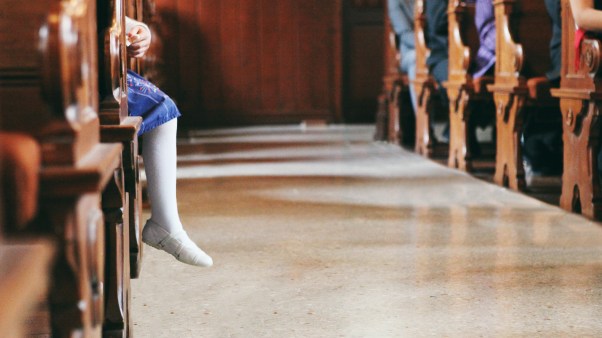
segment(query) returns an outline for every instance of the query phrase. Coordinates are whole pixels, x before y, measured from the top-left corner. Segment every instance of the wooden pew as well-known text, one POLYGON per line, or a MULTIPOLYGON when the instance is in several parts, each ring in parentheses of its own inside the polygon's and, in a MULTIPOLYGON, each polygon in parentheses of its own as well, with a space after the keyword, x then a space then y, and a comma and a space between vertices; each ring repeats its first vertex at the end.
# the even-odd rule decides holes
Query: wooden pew
POLYGON ((553 91, 553 95, 560 98, 560 102, 563 124, 564 169, 562 179, 562 191, 560 201, 560 206, 567 210, 580 213, 596 220, 602 220, 602 197, 600 185, 599 165, 597 158, 600 148, 600 127, 599 113, 602 103, 602 77, 600 73, 602 40, 589 35, 581 44, 580 54, 574 49, 575 37, 575 24, 570 5, 569 0, 562 0, 561 4, 562 12, 562 57, 561 80, 560 88, 553 91))
POLYGON ((448 11, 449 51, 449 79, 444 85, 447 90, 450 103, 449 112, 450 129, 448 166, 466 171, 472 170, 472 161, 474 157, 469 142, 475 142, 469 136, 473 131, 469 122, 473 114, 487 114, 486 110, 475 112, 476 104, 480 107, 486 107, 485 103, 492 100, 492 95, 487 91, 486 86, 494 82, 492 77, 481 77, 475 80, 468 71, 478 50, 479 40, 474 21, 475 8, 473 4, 468 4, 464 1, 450 0, 448 11))
POLYGON ((432 127, 436 112, 442 109, 440 101, 434 94, 439 89, 435 80, 430 73, 426 61, 430 52, 427 43, 426 25, 425 4, 426 0, 416 0, 415 5, 415 38, 416 60, 416 78, 412 84, 415 88, 417 99, 415 138, 415 151, 420 154, 429 157, 434 155, 437 142, 432 127))
POLYGON ((3 22, 0 40, 12 54, 0 56, 0 99, 3 130, 23 132, 33 136, 42 147, 42 165, 39 172, 40 192, 37 221, 25 231, 50 238, 57 244, 57 257, 52 270, 52 287, 48 295, 53 337, 83 336, 88 337, 100 337, 104 311, 105 231, 104 216, 101 209, 101 192, 118 183, 114 178, 119 167, 122 148, 121 144, 100 144, 98 110, 96 18, 96 2, 89 0, 42 0, 31 2, 3 0, 3 22))
POLYGON ((140 19, 142 8, 142 1, 106 0, 98 0, 98 22, 99 42, 103 42, 103 48, 99 50, 99 61, 101 134, 102 142, 118 142, 123 145, 122 162, 123 177, 119 177, 119 183, 115 189, 105 191, 103 208, 107 218, 107 241, 115 245, 107 248, 107 259, 112 263, 107 265, 107 292, 105 321, 103 325, 103 335, 110 337, 132 337, 132 326, 129 312, 131 300, 130 278, 137 278, 140 272, 143 246, 141 239, 142 196, 139 171, 141 162, 138 148, 138 134, 142 121, 141 117, 128 117, 126 74, 127 66, 133 66, 135 71, 140 71, 141 62, 127 59, 125 36, 125 16, 129 9, 131 18, 140 19))
POLYGON ((523 119, 527 110, 537 107, 549 110, 551 114, 556 114, 558 102, 550 96, 550 84, 544 76, 550 65, 549 44, 551 33, 551 24, 543 1, 519 0, 493 0, 495 9, 496 23, 496 53, 495 84, 487 86, 493 93, 496 109, 497 140, 496 145, 496 166, 494 180, 497 184, 516 190, 525 189, 525 175, 522 161, 521 138, 523 119))
POLYGON ((413 109, 411 102, 409 89, 410 83, 408 76, 400 72, 399 68, 399 64, 401 57, 396 41, 395 33, 392 28, 388 14, 386 2, 384 8, 385 41, 384 64, 385 73, 383 76, 383 86, 381 94, 379 96, 379 109, 377 113, 377 130, 375 134, 375 140, 382 141, 409 146, 413 146, 414 138, 415 121, 413 109))
POLYGON ((0 192, 2 204, 0 208, 0 292, 0 337, 23 337, 41 332, 50 332, 49 324, 44 315, 38 315, 38 309, 44 306, 50 279, 50 270, 54 256, 53 245, 47 240, 36 238, 17 238, 14 234, 29 225, 33 220, 37 212, 38 180, 41 158, 41 151, 37 142, 28 135, 16 133, 0 133, 0 192), (28 327, 28 323, 35 323, 35 328, 28 327))
POLYGON ((383 57, 384 65, 383 86, 378 97, 378 107, 376 115, 376 128, 374 138, 375 141, 387 141, 390 139, 389 130, 389 102, 392 89, 395 85, 396 79, 400 77, 399 70, 397 66, 397 50, 394 39, 395 39, 391 26, 387 10, 387 5, 385 2, 384 9, 384 41, 385 39, 384 59, 383 57))
MULTIPOLYGON (((99 0, 98 5, 98 23, 99 41, 103 42, 103 47, 99 52, 99 64, 100 94, 101 138, 102 142, 119 142, 123 144, 124 150, 122 158, 122 163, 124 174, 124 190, 127 200, 124 210, 127 209, 126 225, 129 229, 128 248, 123 252, 129 252, 130 260, 131 278, 137 278, 140 272, 143 246, 141 241, 142 221, 142 196, 139 171, 141 160, 138 149, 138 132, 142 122, 141 117, 128 117, 126 74, 128 64, 125 41, 125 21, 126 9, 134 7, 136 16, 140 16, 141 4, 138 0, 135 7, 130 4, 127 8, 124 0, 99 0)), ((132 62, 136 69, 140 71, 141 61, 132 62)))

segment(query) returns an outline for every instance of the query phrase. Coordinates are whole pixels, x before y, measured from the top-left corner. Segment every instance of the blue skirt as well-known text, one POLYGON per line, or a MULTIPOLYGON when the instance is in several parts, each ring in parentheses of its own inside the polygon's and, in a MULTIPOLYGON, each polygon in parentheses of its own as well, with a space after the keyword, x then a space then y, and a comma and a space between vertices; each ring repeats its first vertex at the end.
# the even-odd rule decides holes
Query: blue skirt
POLYGON ((138 134, 140 135, 157 127, 181 115, 173 100, 153 84, 134 72, 128 69, 127 74, 128 98, 128 112, 130 116, 138 116, 143 118, 142 125, 138 134))

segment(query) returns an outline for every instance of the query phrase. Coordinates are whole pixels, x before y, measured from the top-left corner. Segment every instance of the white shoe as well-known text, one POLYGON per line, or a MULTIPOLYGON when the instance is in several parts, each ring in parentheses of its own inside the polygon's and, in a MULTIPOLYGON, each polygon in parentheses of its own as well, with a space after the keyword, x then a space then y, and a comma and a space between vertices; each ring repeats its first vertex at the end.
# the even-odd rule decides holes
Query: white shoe
POLYGON ((202 250, 192 241, 184 230, 171 234, 158 224, 150 220, 148 220, 143 230, 142 237, 143 242, 150 246, 168 253, 172 255, 178 260, 184 263, 196 266, 205 267, 213 266, 213 259, 202 250))

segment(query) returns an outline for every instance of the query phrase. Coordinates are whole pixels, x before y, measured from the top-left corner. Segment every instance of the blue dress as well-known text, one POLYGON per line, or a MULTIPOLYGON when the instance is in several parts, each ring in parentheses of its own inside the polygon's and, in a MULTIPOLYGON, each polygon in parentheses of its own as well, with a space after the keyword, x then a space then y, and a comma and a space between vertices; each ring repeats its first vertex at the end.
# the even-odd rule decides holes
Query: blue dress
POLYGON ((143 122, 138 134, 141 135, 181 115, 176 105, 173 100, 153 84, 135 72, 128 70, 127 73, 128 99, 128 112, 130 116, 138 116, 143 118, 143 122))

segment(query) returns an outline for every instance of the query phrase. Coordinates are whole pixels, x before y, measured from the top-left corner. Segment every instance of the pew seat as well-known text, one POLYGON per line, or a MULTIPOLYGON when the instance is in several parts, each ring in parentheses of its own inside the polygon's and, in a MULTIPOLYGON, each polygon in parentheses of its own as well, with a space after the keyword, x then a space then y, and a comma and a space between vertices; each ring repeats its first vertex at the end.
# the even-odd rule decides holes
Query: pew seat
POLYGON ((527 86, 529 99, 542 103, 546 101, 556 101, 551 94, 552 87, 550 81, 545 77, 536 77, 528 80, 526 86, 527 86))

